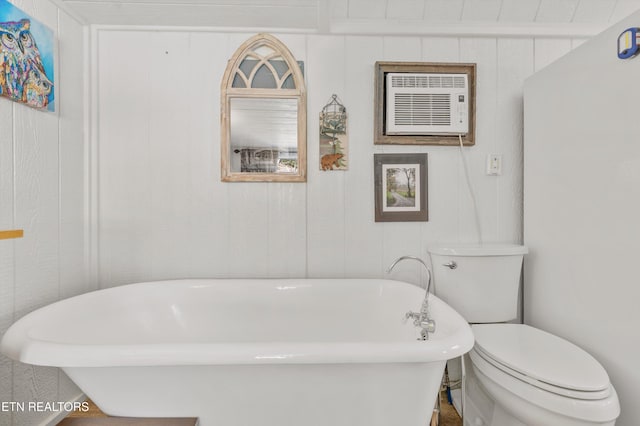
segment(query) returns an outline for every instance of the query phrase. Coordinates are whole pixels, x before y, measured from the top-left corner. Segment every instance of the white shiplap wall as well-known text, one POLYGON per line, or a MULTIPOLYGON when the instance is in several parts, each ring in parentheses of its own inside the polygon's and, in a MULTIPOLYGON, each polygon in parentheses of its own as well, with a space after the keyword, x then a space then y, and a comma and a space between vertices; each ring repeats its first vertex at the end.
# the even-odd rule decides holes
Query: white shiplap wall
MULTIPOLYGON (((394 258, 406 254, 425 256, 427 245, 443 242, 475 241, 476 231, 458 147, 373 146, 373 63, 378 60, 477 62, 478 66, 478 113, 477 146, 465 149, 477 197, 485 241, 522 241, 522 82, 537 69, 572 49, 572 39, 403 37, 276 34, 305 65, 308 94, 308 140, 309 167, 307 184, 267 183, 221 183, 219 176, 219 85, 228 59, 250 33, 131 30, 104 27, 96 30, 97 67, 93 70, 96 78, 97 120, 96 124, 98 219, 95 230, 98 240, 98 278, 102 288, 144 280, 192 277, 379 277, 394 258), (429 223, 374 223, 373 218, 373 154, 377 152, 429 152, 429 223), (334 92, 339 95, 349 111, 350 169, 345 172, 319 172, 318 160, 316 120, 322 107, 334 92), (504 175, 497 177, 484 175, 485 160, 488 153, 503 153, 504 175)), ((394 277, 418 283, 421 271, 411 265, 402 265, 394 277)))
MULTIPOLYGON (((49 1, 25 0, 12 2, 54 30, 57 43, 55 75, 57 113, 41 112, 0 98, 0 229, 22 228, 26 232, 23 239, 0 241, 0 336, 16 320, 32 310, 62 298, 71 296, 94 288, 87 279, 85 263, 84 119, 84 28, 49 1)), ((68 401, 79 396, 80 392, 63 373, 54 368, 32 366, 12 361, 0 354, 0 401, 68 401)), ((0 415, 0 425, 36 426, 51 417, 53 413, 4 411, 0 415)))

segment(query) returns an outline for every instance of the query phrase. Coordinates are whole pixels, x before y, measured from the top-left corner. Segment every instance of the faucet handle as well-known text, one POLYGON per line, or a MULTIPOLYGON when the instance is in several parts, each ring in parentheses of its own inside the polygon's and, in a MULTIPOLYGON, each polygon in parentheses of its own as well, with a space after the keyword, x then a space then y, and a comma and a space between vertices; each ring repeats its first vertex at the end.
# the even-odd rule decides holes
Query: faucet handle
POLYGON ((424 314, 420 312, 414 312, 410 311, 405 314, 405 319, 404 324, 407 320, 412 319, 415 326, 420 326, 421 321, 424 319, 424 314))
POLYGON ((417 340, 428 340, 428 333, 435 333, 436 326, 435 321, 429 318, 428 314, 425 312, 414 312, 410 311, 405 314, 404 321, 405 325, 408 319, 413 319, 413 323, 415 327, 420 327, 421 331, 421 337, 417 340))
POLYGON ((430 319, 425 319, 420 322, 420 326, 421 328, 429 333, 434 333, 436 328, 436 325, 434 320, 430 319))

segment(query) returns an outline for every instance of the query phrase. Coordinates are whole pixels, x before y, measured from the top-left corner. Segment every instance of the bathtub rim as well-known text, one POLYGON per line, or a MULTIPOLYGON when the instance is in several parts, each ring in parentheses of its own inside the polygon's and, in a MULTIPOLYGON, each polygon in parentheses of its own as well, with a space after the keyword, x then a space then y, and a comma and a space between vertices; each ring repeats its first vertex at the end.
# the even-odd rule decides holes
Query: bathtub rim
MULTIPOLYGON (((461 356, 472 348, 474 340, 470 326, 456 311, 434 295, 430 295, 431 308, 450 319, 452 333, 444 337, 429 341, 359 342, 323 342, 193 343, 182 343, 126 345, 76 344, 54 342, 29 336, 29 329, 51 310, 59 308, 62 303, 73 303, 84 297, 94 297, 97 293, 121 290, 125 287, 170 283, 233 280, 225 278, 208 279, 186 279, 143 282, 93 291, 58 301, 29 313, 15 322, 7 331, 0 342, 0 352, 17 361, 34 365, 65 367, 99 367, 204 365, 297 364, 392 363, 408 363, 440 361, 461 356)), ((423 292, 424 290, 412 284, 401 281, 384 279, 338 278, 251 279, 239 278, 246 281, 361 281, 373 281, 413 287, 423 292)))

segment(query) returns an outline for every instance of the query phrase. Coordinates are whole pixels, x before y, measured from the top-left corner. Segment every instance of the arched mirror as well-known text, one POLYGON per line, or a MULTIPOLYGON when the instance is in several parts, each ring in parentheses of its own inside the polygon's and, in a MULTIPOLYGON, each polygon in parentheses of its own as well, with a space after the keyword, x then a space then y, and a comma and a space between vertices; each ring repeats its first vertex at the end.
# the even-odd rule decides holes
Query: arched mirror
POLYGON ((221 90, 221 172, 223 181, 279 181, 302 182, 306 181, 306 94, 302 72, 297 62, 285 45, 276 38, 268 34, 258 34, 245 42, 230 59, 223 78, 221 90))

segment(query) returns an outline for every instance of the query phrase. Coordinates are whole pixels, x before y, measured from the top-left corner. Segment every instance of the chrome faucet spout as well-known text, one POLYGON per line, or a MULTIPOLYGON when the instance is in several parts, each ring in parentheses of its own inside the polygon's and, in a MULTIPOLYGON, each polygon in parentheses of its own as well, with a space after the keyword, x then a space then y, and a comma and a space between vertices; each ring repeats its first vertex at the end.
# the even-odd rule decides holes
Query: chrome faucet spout
POLYGON ((428 295, 430 291, 431 279, 431 272, 429 268, 423 260, 416 256, 406 255, 398 258, 386 269, 386 274, 392 273, 391 272, 397 264, 404 260, 413 260, 419 262, 424 268, 427 275, 427 284, 425 287, 428 295))
POLYGON ((430 317, 429 306, 429 298, 431 282, 431 272, 429 268, 423 260, 415 256, 405 255, 407 256, 402 256, 397 259, 387 268, 386 273, 389 274, 398 263, 404 260, 413 260, 419 262, 424 268, 427 274, 427 284, 425 287, 425 296, 419 313, 411 312, 412 311, 406 313, 406 319, 414 319, 413 324, 416 326, 421 328, 421 338, 418 340, 428 340, 429 333, 435 332, 435 321, 430 317))

